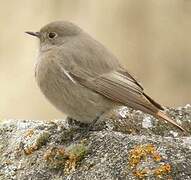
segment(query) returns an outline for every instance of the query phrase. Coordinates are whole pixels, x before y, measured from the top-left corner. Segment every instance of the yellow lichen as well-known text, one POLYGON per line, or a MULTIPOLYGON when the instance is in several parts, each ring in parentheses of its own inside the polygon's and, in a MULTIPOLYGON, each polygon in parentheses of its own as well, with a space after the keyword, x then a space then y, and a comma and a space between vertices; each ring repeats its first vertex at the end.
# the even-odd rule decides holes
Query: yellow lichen
POLYGON ((136 147, 130 151, 130 156, 129 161, 132 168, 136 167, 141 160, 146 160, 148 155, 150 156, 153 155, 157 156, 156 155, 156 151, 155 147, 151 144, 147 144, 149 145, 141 145, 136 147))
POLYGON ((160 177, 161 176, 170 172, 171 171, 171 167, 170 164, 165 164, 163 165, 162 165, 155 169, 154 172, 155 175, 160 177))
POLYGON ((157 175, 155 176, 160 176, 168 174, 171 170, 171 168, 170 164, 167 164, 159 165, 159 167, 148 169, 144 168, 140 169, 138 167, 141 163, 143 161, 148 161, 148 158, 153 160, 155 162, 159 162, 163 159, 162 158, 158 152, 153 144, 148 144, 144 145, 140 145, 135 147, 130 151, 129 160, 129 164, 132 170, 134 175, 139 178, 142 178, 150 174, 157 175))
POLYGON ((158 152, 154 152, 152 155, 153 159, 158 162, 161 161, 162 158, 161 157, 159 153, 158 152))
POLYGON ((27 137, 31 137, 34 133, 34 129, 29 129, 25 134, 25 139, 27 137))
POLYGON ((138 177, 140 179, 144 178, 146 175, 147 177, 148 171, 147 169, 142 169, 144 170, 134 171, 133 172, 134 176, 138 177))
POLYGON ((37 144, 34 144, 28 147, 24 148, 24 152, 26 155, 30 155, 31 154, 39 148, 35 145, 37 144))
POLYGON ((148 154, 153 154, 156 150, 156 149, 153 144, 148 144, 143 147, 144 151, 148 154))
POLYGON ((49 149, 48 149, 44 155, 44 158, 52 168, 59 168, 64 166, 66 159, 65 149, 62 147, 53 147, 49 149))

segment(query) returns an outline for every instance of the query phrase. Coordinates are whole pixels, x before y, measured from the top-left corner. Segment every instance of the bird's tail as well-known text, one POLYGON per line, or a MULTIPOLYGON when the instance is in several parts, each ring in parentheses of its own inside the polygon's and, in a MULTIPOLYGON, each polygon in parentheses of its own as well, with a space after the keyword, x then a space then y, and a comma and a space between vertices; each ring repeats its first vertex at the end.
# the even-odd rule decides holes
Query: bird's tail
POLYGON ((159 110, 156 114, 156 116, 160 119, 164 120, 172 124, 181 130, 185 132, 187 132, 184 128, 179 125, 173 120, 170 118, 165 114, 161 111, 159 110))

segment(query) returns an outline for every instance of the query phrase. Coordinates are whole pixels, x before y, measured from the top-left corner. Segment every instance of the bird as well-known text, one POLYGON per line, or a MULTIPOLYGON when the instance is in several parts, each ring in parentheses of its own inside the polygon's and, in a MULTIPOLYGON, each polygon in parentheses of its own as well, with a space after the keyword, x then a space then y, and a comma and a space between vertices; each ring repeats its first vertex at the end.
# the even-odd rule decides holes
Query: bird
POLYGON ((170 118, 165 112, 163 107, 144 92, 144 90, 142 86, 118 60, 116 56, 112 53, 102 44, 92 37, 81 28, 73 23, 68 21, 55 21, 43 26, 38 32, 27 31, 26 33, 36 37, 40 40, 38 57, 35 67, 35 77, 38 85, 45 96, 54 106, 69 117, 83 123, 91 123, 108 111, 116 107, 123 105, 143 112, 149 114, 162 121, 166 121, 175 126, 180 130, 185 131, 183 127, 170 118))

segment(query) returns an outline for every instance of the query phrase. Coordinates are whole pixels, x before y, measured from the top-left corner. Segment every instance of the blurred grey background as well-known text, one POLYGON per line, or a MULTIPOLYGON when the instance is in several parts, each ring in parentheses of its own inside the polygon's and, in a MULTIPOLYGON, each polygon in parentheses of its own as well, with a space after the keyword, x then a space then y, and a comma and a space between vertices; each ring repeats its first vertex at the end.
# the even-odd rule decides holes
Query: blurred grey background
POLYGON ((151 95, 157 101, 165 105, 174 107, 190 103, 191 99, 191 0, 103 0, 32 0, 23 0, 17 1, 5 0, 0 0, 0 68, 0 118, 44 119, 60 118, 64 116, 54 108, 43 96, 36 84, 34 77, 34 65, 37 54, 38 40, 24 34, 24 31, 38 31, 40 27, 54 20, 68 20, 74 22, 91 34, 94 37, 108 47, 145 87, 145 91, 151 95))

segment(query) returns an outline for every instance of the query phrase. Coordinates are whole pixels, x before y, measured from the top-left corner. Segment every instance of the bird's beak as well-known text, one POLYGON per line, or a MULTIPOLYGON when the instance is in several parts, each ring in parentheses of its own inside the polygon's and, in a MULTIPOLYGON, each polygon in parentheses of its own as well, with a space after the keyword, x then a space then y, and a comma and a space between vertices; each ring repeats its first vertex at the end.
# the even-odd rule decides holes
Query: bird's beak
POLYGON ((30 35, 35 36, 39 38, 40 38, 40 32, 34 32, 26 31, 28 32, 24 32, 30 35))

